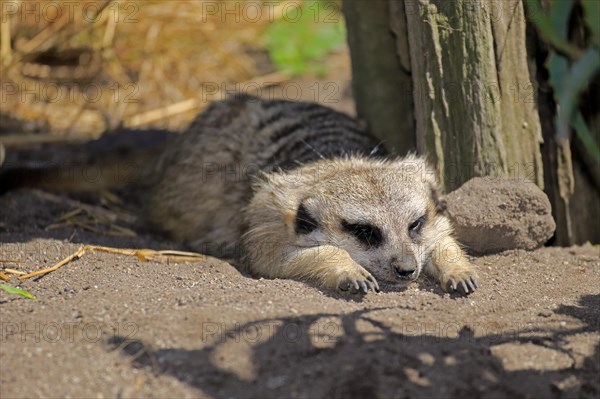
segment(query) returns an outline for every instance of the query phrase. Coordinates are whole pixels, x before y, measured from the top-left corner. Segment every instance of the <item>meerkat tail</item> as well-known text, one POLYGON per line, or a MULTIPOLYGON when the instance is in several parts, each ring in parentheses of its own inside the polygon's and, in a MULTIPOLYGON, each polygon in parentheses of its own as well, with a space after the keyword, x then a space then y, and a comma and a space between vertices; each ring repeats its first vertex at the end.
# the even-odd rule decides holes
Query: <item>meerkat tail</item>
POLYGON ((140 178, 146 165, 153 165, 163 150, 164 145, 176 134, 160 130, 148 130, 140 131, 120 130, 113 133, 106 134, 95 140, 83 144, 77 143, 61 143, 23 152, 28 153, 27 158, 35 159, 35 154, 39 153, 39 159, 34 161, 10 161, 10 157, 5 153, 4 146, 0 143, 0 194, 19 188, 35 188, 58 192, 96 192, 104 190, 116 190, 129 186, 140 178), (48 154, 57 151, 61 155, 54 161, 48 161, 48 154))
POLYGON ((124 187, 126 183, 124 180, 117 177, 122 170, 117 164, 90 167, 89 165, 85 166, 71 167, 41 167, 37 168, 31 167, 13 168, 4 170, 0 172, 0 195, 13 190, 21 188, 35 188, 49 191, 60 192, 95 192, 105 190, 112 190, 124 187))

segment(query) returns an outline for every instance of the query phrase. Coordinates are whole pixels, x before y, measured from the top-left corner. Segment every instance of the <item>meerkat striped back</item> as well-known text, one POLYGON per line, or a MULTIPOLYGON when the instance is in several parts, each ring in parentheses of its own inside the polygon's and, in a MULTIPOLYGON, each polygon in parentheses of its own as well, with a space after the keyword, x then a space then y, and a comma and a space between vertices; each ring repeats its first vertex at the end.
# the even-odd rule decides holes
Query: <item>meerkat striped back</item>
POLYGON ((306 163, 319 159, 350 155, 379 156, 386 155, 382 145, 367 133, 365 124, 359 122, 342 113, 338 112, 315 103, 297 103, 286 101, 263 101, 262 106, 262 111, 260 123, 257 129, 257 134, 267 136, 269 144, 265 149, 266 165, 276 165, 285 170, 306 163))
POLYGON ((208 126, 220 128, 222 137, 243 134, 243 137, 233 137, 232 143, 240 140, 241 160, 250 156, 261 170, 288 170, 312 161, 350 155, 381 157, 388 155, 383 145, 367 132, 366 125, 342 113, 316 103, 297 102, 282 100, 263 100, 249 96, 237 96, 231 99, 211 105, 190 127, 188 132, 194 131, 200 133, 208 126))

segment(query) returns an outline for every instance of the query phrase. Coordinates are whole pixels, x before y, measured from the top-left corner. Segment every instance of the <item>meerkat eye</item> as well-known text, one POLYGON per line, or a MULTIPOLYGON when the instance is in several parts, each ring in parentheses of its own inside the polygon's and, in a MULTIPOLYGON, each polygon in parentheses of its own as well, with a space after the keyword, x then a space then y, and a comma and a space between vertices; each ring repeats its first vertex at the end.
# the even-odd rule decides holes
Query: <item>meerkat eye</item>
POLYGON ((343 219, 342 224, 343 230, 351 234, 362 244, 368 247, 372 247, 376 248, 380 246, 383 242, 383 236, 381 231, 378 227, 371 225, 367 224, 355 223, 350 223, 344 220, 343 219))
POLYGON ((426 221, 428 215, 424 215, 419 218, 409 225, 408 230, 410 236, 412 237, 416 236, 421 233, 421 231, 426 221))
POLYGON ((298 234, 308 234, 317 229, 319 225, 317 220, 310 215, 304 204, 300 204, 297 211, 295 222, 295 232, 298 234))

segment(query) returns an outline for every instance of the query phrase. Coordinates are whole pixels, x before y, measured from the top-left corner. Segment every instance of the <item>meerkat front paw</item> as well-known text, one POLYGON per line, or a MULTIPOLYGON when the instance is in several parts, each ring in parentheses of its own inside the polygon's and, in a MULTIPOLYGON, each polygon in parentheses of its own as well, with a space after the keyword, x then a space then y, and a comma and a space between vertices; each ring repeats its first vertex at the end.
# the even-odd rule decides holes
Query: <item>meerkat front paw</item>
POLYGON ((321 286, 334 290, 347 291, 354 294, 361 293, 365 294, 370 290, 379 293, 379 285, 373 276, 365 269, 353 260, 345 250, 334 246, 325 245, 321 246, 288 250, 288 259, 282 261, 282 266, 270 269, 268 275, 272 277, 295 278, 307 278, 319 282, 321 286))
POLYGON ((360 267, 361 268, 355 268, 355 270, 344 272, 339 276, 338 281, 337 288, 342 291, 348 291, 353 294, 361 293, 365 294, 370 290, 376 292, 380 292, 379 286, 375 278, 368 272, 364 268, 360 267))
POLYGON ((479 279, 473 265, 467 264, 469 265, 455 265, 450 268, 451 270, 445 272, 440 282, 443 289, 447 292, 458 292, 463 295, 467 295, 474 292, 478 287, 477 279, 479 279))
POLYGON ((473 293, 478 287, 478 277, 476 267, 470 263, 463 251, 451 236, 446 236, 439 244, 434 251, 432 258, 428 263, 426 270, 427 274, 435 278, 439 281, 441 288, 448 292, 458 292, 463 295, 467 295, 473 293))

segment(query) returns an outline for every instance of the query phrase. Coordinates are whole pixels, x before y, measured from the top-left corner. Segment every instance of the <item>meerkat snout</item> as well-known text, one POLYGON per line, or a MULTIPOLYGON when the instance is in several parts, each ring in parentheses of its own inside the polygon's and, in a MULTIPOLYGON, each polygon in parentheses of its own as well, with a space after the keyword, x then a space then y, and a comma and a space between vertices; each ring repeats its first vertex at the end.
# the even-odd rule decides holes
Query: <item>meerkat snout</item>
POLYGON ((427 214, 424 214, 410 223, 406 231, 408 236, 404 238, 410 244, 404 244, 402 252, 400 256, 393 255, 390 261, 390 265, 396 277, 402 280, 412 281, 417 279, 421 271, 424 262, 423 255, 424 249, 422 243, 423 238, 422 236, 425 225, 428 220, 427 214))
POLYGON ((417 278, 419 274, 419 270, 415 261, 407 259, 402 260, 401 257, 396 256, 392 256, 390 262, 390 266, 395 274, 399 279, 412 281, 417 278))

